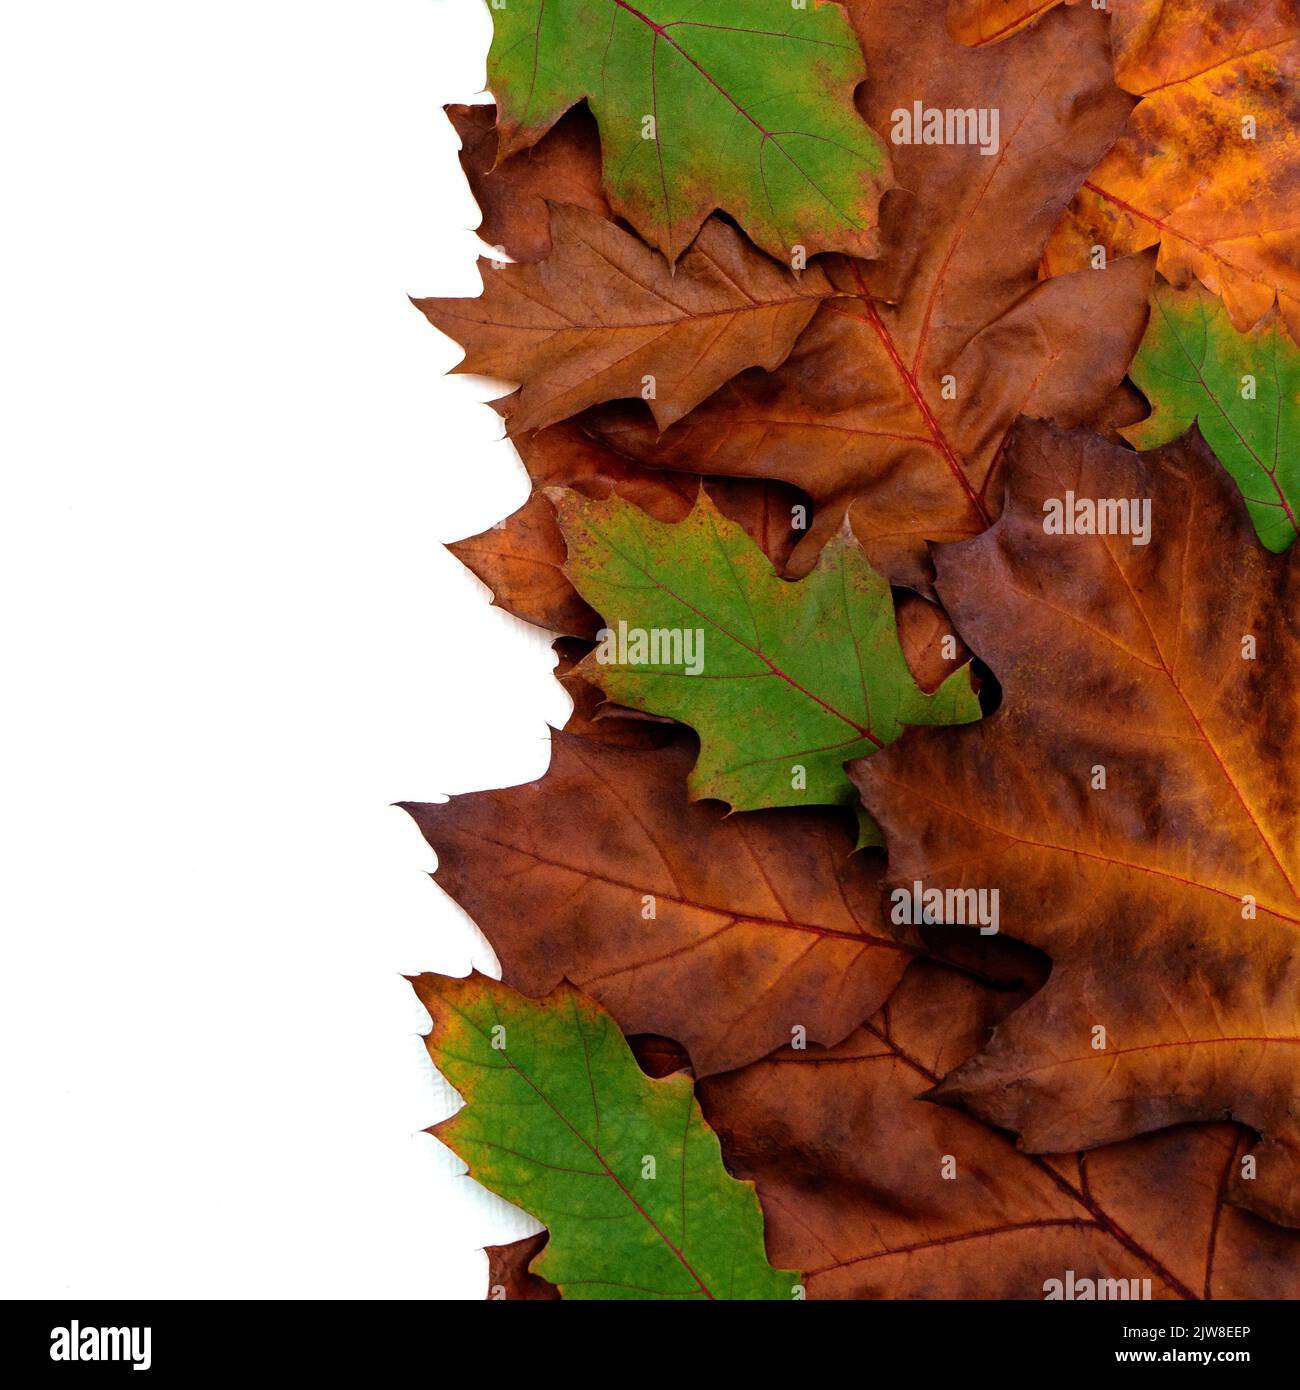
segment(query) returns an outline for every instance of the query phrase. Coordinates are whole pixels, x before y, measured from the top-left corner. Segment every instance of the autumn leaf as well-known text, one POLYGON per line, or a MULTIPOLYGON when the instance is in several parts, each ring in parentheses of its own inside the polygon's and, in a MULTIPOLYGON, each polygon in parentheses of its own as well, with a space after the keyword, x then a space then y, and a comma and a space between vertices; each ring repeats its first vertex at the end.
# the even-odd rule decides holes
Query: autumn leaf
POLYGON ((603 616, 610 637, 581 668, 612 700, 680 720, 700 732, 702 752, 689 780, 690 796, 723 799, 736 809, 855 802, 842 765, 850 758, 866 756, 897 738, 904 725, 963 722, 979 718, 979 705, 965 672, 956 672, 931 695, 919 690, 900 649, 890 588, 871 568, 853 536, 842 533, 825 549, 814 572, 796 585, 782 580, 752 541, 702 494, 687 519, 675 525, 660 523, 618 498, 591 502, 571 492, 553 494, 569 553, 566 571, 582 596, 603 616))
POLYGON ((564 115, 537 145, 499 161, 495 106, 487 105, 448 105, 445 111, 461 142, 460 162, 482 216, 478 231, 481 239, 515 262, 535 262, 545 259, 552 250, 549 201, 569 204, 603 216, 611 215, 601 185, 600 146, 595 123, 585 107, 576 107, 564 115))
POLYGON ((513 0, 493 14, 492 107, 449 108, 495 260, 478 299, 421 302, 431 320, 466 345, 465 369, 519 384, 497 403, 533 488, 516 514, 453 547, 506 611, 556 633, 556 672, 575 707, 538 782, 407 807, 438 856, 436 879, 481 925, 506 979, 415 980, 435 1019, 429 1052, 468 1104, 436 1131, 489 1187, 531 1211, 549 1230, 489 1253, 489 1298, 1051 1298, 1054 1281, 1102 1280, 1092 1296, 1300 1298, 1300 797, 1300 582, 1295 537, 1300 235, 1295 220, 1300 14, 1292 0, 1109 0, 1107 10, 1053 0, 852 0, 797 9, 785 0, 513 0), (899 910, 922 890, 949 894, 936 924, 899 910))
POLYGON ((997 890, 1002 932, 1046 951, 1055 965, 1047 986, 1004 1024, 988 1048, 944 1080, 939 1095, 1018 1135, 1031 1153, 1087 1148, 1186 1121, 1234 1119, 1262 1133, 1254 1180, 1232 1177, 1230 1199, 1274 1221, 1300 1226, 1300 1118, 1295 1104, 1300 1028, 1300 809, 1293 772, 1300 733, 1300 574, 1293 556, 1272 556, 1257 546, 1241 495, 1195 434, 1143 457, 1082 432, 1064 432, 1025 422, 1008 447, 1008 503, 998 526, 976 540, 937 550, 938 591, 960 632, 1000 679, 1004 703, 994 716, 966 730, 918 731, 852 769, 866 805, 886 833, 890 885, 997 890), (1104 507, 1106 534, 1088 534, 1088 505, 1104 507))
POLYGON ((894 938, 879 916, 879 867, 853 851, 850 819, 841 812, 807 809, 724 816, 719 805, 688 802, 685 784, 695 751, 683 740, 654 753, 632 751, 556 732, 547 776, 524 786, 455 797, 443 804, 405 804, 439 858, 436 879, 485 931, 497 954, 506 983, 533 997, 545 995, 567 978, 609 1011, 625 1033, 657 1033, 684 1045, 699 1076, 738 1067, 802 1035, 824 1042, 837 1042, 886 999, 917 947, 894 938))
POLYGON ((501 265, 481 259, 485 293, 470 299, 423 299, 415 302, 433 324, 465 346, 467 356, 455 370, 520 381, 523 387, 501 407, 514 435, 574 416, 591 404, 649 394, 649 408, 661 428, 673 423, 740 370, 757 365, 771 369, 781 363, 831 287, 816 266, 797 276, 750 247, 732 226, 712 218, 674 270, 659 255, 599 215, 577 207, 552 207, 552 254, 536 265, 501 265))
MULTIPOLYGON (((450 544, 448 548, 492 590, 494 603, 516 616, 554 632, 595 639, 601 619, 580 596, 563 570, 567 553, 550 498, 545 495, 546 487, 567 487, 593 499, 616 495, 663 521, 679 521, 689 513, 702 484, 698 477, 638 466, 569 424, 558 424, 517 440, 518 450, 536 489, 522 508, 479 535, 450 544)), ((783 484, 747 479, 709 479, 706 486, 720 511, 743 528, 778 569, 784 568, 795 543, 794 519, 799 508, 808 511, 805 497, 783 484)), ((917 658, 930 664, 940 656, 928 634, 917 633, 917 658)))
POLYGON ((882 255, 870 264, 831 262, 827 270, 843 298, 825 303, 780 370, 745 372, 661 436, 642 408, 603 407, 586 423, 620 450, 658 467, 783 479, 809 492, 818 508, 801 552, 808 566, 856 500, 852 520, 874 566, 895 582, 923 589, 931 576, 924 542, 968 537, 990 524, 1001 498, 991 470, 1006 431, 1021 412, 1077 425, 1099 409, 1122 379, 1144 328, 1152 265, 1146 256, 1040 284, 1037 271, 1043 244, 1084 178, 1123 129, 1131 101, 1113 86, 1104 16, 1092 12, 1058 13, 1009 44, 975 52, 949 39, 928 0, 873 5, 857 0, 848 7, 874 76, 862 101, 867 121, 880 131, 898 129, 898 111, 981 109, 998 113, 997 145, 897 143, 892 152, 899 185, 882 203, 882 255))
POLYGON ((730 213, 757 244, 787 264, 796 245, 810 254, 829 249, 875 254, 877 203, 890 182, 888 158, 880 141, 853 110, 852 93, 866 75, 858 45, 839 5, 818 3, 796 9, 785 0, 711 0, 707 10, 688 0, 513 0, 493 15, 495 32, 488 63, 489 84, 498 102, 500 153, 507 156, 536 142, 566 110, 585 98, 599 126, 608 202, 650 243, 675 262, 715 207, 730 213))
POLYGON ((1248 1145, 1248 1137, 1232 1125, 1184 1127, 1086 1153, 1043 1156, 1018 1151, 1007 1136, 960 1113, 919 1098, 981 1043, 1019 995, 998 993, 930 962, 915 963, 886 1007, 835 1048, 785 1049, 744 1069, 700 1083, 703 1112, 720 1137, 729 1168, 758 1185, 772 1259, 802 1267, 809 1299, 1043 1299, 1068 1278, 1139 1281, 1095 1296, 1148 1297, 1156 1299, 1300 1298, 1300 1235, 1271 1226, 1225 1202, 1225 1190, 1248 1145))
POLYGON ((578 666, 591 649, 591 644, 579 639, 560 638, 552 645, 557 657, 555 672, 557 679, 573 702, 573 708, 564 725, 565 732, 619 747, 648 750, 663 747, 681 735, 681 727, 674 721, 653 716, 605 700, 601 691, 578 674, 578 666))
POLYGON ((550 1235, 534 1271, 571 1299, 791 1299, 799 1276, 770 1267, 764 1255, 762 1217, 752 1186, 728 1176, 715 1138, 700 1115, 689 1078, 679 1075, 655 1082, 641 1072, 618 1028, 588 999, 566 984, 538 1003, 478 974, 459 980, 425 973, 411 982, 434 1022, 427 1040, 430 1057, 466 1101, 465 1108, 430 1131, 468 1163, 471 1176, 547 1224, 550 1235))
POLYGON ((1283 551, 1297 538, 1300 503, 1300 352, 1274 316, 1244 334, 1235 329, 1221 303, 1197 285, 1184 292, 1160 285, 1153 294, 1151 323, 1129 373, 1151 402, 1151 416, 1122 432, 1139 450, 1151 449, 1171 441, 1194 422, 1242 490, 1258 537, 1272 551, 1283 551))
POLYGON ((529 1266, 545 1247, 548 1237, 546 1231, 503 1246, 490 1246, 486 1248, 489 1263, 488 1276, 488 1300, 558 1301, 561 1297, 559 1289, 548 1281, 532 1273, 529 1266))
MULTIPOLYGON (((1012 36, 1060 4, 1063 0, 948 0, 948 31, 957 41, 969 46, 977 47, 1000 42, 1012 36)), ((1123 4, 1125 0, 1109 0, 1105 8, 1112 9, 1123 4)), ((1086 0, 1064 0, 1069 4, 1086 3, 1086 0)))
POLYGON ((1292 337, 1300 342, 1300 235, 1294 211, 1300 187, 1300 138, 1295 121, 1294 96, 1300 77, 1300 12, 1293 0, 1115 0, 1116 81, 1142 99, 1132 114, 1129 130, 1090 175, 1044 252, 1044 273, 1055 274, 1091 263, 1096 245, 1117 256, 1159 245, 1158 271, 1182 288, 1196 280, 1221 297, 1236 328, 1249 331, 1277 302, 1292 337))
MULTIPOLYGON (((766 480, 707 478, 638 466, 566 422, 536 432, 517 442, 521 457, 537 489, 520 510, 476 536, 449 544, 448 548, 489 587, 496 605, 524 620, 554 632, 594 640, 602 620, 580 596, 563 570, 567 550, 546 487, 564 487, 597 499, 616 494, 661 521, 677 522, 689 513, 702 484, 723 514, 743 527, 779 572, 784 569, 799 533, 794 527, 795 516, 808 513, 807 499, 795 489, 766 480)), ((895 592, 895 611, 903 653, 921 689, 930 693, 971 657, 940 607, 917 594, 901 588, 895 592)), ((578 655, 566 666, 561 678, 582 658, 578 655)))

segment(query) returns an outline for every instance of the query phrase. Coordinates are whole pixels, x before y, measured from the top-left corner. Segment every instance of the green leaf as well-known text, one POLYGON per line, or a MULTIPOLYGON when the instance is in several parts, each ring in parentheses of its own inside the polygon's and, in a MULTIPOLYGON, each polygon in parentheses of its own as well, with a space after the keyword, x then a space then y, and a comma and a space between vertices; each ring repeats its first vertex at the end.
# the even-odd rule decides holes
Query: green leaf
POLYGON ((432 1131, 468 1163, 472 1177, 534 1215, 551 1233, 531 1271, 559 1286, 567 1299, 792 1299, 801 1276, 772 1268, 765 1259, 762 1215, 753 1185, 731 1178, 723 1166, 719 1142, 704 1120, 686 1073, 654 1081, 641 1071, 617 1026, 592 1001, 567 984, 538 1002, 479 974, 458 980, 426 973, 411 982, 434 1021, 427 1043, 431 1058, 466 1101, 465 1108, 432 1131))
POLYGON ((499 159, 536 142, 568 108, 585 98, 599 125, 606 187, 611 206, 674 262, 715 207, 732 214, 755 242, 787 264, 798 244, 809 254, 831 249, 869 257, 878 254, 877 212, 880 195, 892 184, 885 147, 855 111, 852 92, 867 75, 854 32, 839 6, 814 0, 803 10, 783 0, 512 0, 493 13, 495 34, 488 62, 489 84, 499 108, 499 159))
POLYGON ((1198 286, 1182 291, 1161 284, 1153 295, 1150 322, 1129 374, 1152 404, 1151 416, 1121 432, 1138 449, 1147 450, 1171 441, 1194 423, 1243 492, 1258 537, 1270 551, 1282 552, 1297 538, 1300 509, 1300 352, 1274 314, 1245 334, 1234 328, 1220 299, 1198 286))
POLYGON ((890 587, 870 566, 847 525, 824 550, 814 571, 797 584, 783 580, 744 530, 721 514, 702 490, 692 512, 677 524, 660 523, 617 497, 595 502, 558 489, 551 492, 568 547, 567 573, 582 597, 603 616, 608 636, 580 667, 613 701, 687 723, 700 733, 701 751, 689 783, 693 798, 720 798, 740 810, 809 804, 858 804, 843 764, 897 740, 905 725, 965 724, 981 716, 966 670, 955 671, 932 696, 918 689, 900 648, 890 587))

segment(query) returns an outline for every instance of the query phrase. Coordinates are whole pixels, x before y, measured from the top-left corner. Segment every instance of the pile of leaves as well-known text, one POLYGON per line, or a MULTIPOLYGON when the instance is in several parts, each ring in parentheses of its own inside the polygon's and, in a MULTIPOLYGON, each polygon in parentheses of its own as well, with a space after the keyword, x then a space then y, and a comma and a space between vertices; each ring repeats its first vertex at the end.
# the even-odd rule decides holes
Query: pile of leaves
POLYGON ((1044 1298, 1066 1280, 1130 1280, 1156 1298, 1300 1297, 1300 347, 1300 127, 1295 113, 1300 27, 1294 0, 950 0, 708 0, 513 0, 493 12, 489 105, 449 108, 489 246, 480 298, 420 301, 429 321, 464 345, 463 370, 519 383, 496 407, 535 485, 523 509, 453 549, 509 612, 551 631, 574 711, 540 782, 407 807, 438 855, 437 877, 492 941, 504 976, 413 980, 433 1020, 428 1052, 466 1103, 434 1132, 483 1184, 534 1214, 545 1233, 491 1253, 490 1296, 529 1298, 1044 1298))

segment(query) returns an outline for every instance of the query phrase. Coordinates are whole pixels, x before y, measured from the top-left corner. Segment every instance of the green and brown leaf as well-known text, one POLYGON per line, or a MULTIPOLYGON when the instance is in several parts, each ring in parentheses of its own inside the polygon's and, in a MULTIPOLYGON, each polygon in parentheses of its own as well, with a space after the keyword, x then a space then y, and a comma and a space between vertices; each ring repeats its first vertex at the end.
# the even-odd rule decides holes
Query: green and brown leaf
POLYGON ((425 974, 411 982, 434 1022, 427 1041, 430 1056, 465 1100, 466 1107, 431 1131, 467 1162, 472 1177, 518 1204, 548 1226, 551 1234, 534 1272, 573 1299, 792 1299, 800 1279, 795 1272, 771 1268, 764 1255, 762 1215, 752 1186, 727 1175, 716 1139, 701 1116, 689 1079, 680 1075, 656 1081, 644 1075, 615 1023, 589 1000, 567 985, 538 1003, 478 974, 458 980, 425 974))
POLYGON ((715 797, 738 810, 854 802, 843 764, 889 745, 907 725, 959 724, 980 718, 979 704, 966 671, 953 672, 931 695, 919 689, 901 651, 890 587, 869 565, 859 543, 846 530, 826 547, 812 574, 795 584, 781 579, 744 531, 720 513, 705 493, 683 522, 666 526, 617 498, 596 502, 561 492, 554 497, 568 548, 567 571, 579 593, 605 619, 606 645, 583 663, 583 672, 617 702, 688 723, 700 733, 701 751, 688 783, 692 797, 715 797), (663 634, 664 651, 650 646, 651 634, 663 634))
POLYGON ((674 263, 715 208, 731 214, 758 245, 787 265, 797 245, 810 255, 827 249, 874 255, 878 200, 891 181, 884 145, 853 110, 853 90, 867 75, 858 45, 839 5, 816 1, 798 8, 783 0, 557 0, 513 0, 494 15, 495 33, 488 65, 489 84, 499 106, 499 159, 534 145, 570 107, 586 99, 599 127, 609 205, 674 263))

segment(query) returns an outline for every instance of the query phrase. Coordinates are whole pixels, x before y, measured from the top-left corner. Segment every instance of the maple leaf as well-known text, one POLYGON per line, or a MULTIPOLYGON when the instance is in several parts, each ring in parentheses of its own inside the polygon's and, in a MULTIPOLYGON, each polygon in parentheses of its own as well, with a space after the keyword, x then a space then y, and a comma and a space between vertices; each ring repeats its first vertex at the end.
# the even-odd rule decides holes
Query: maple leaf
POLYGON ((756 243, 787 264, 796 245, 810 254, 829 248, 874 255, 877 203, 891 179, 884 147, 853 110, 852 91, 866 75, 858 45, 839 5, 818 3, 799 9, 777 0, 638 0, 515 0, 493 15, 495 31, 488 62, 489 83, 499 107, 500 158, 535 143, 566 110, 585 98, 599 126, 608 202, 649 242, 674 262, 715 207, 732 214, 756 243))
POLYGON ((1152 403, 1151 415, 1121 433, 1141 451, 1168 443, 1194 423, 1243 491, 1259 539, 1272 551, 1283 551, 1297 538, 1300 503, 1300 352, 1274 316, 1247 333, 1237 332, 1220 302, 1197 285, 1184 292, 1160 285, 1153 294, 1151 322, 1129 374, 1152 403))
POLYGON ((580 668, 613 700, 677 719, 701 733, 701 753, 689 780, 691 796, 724 799, 736 809, 855 802, 843 763, 886 746, 908 725, 962 722, 979 718, 979 703, 965 672, 955 672, 931 695, 919 689, 901 652, 889 585, 872 570, 855 538, 844 532, 827 546, 811 575, 796 584, 782 580, 752 540, 702 493, 685 521, 663 524, 616 497, 597 502, 556 490, 554 498, 568 550, 567 573, 580 593, 604 618, 609 638, 580 668), (633 644, 645 638, 646 652, 623 642, 629 632, 633 644))
POLYGON ((479 974, 458 980, 425 973, 410 982, 434 1021, 427 1042, 430 1057, 466 1101, 465 1108, 430 1131, 468 1163, 471 1176, 547 1224, 550 1236, 534 1271, 572 1299, 790 1299, 799 1276, 770 1266, 764 1256, 762 1216, 752 1186, 726 1174, 716 1138, 701 1117, 689 1078, 679 1075, 656 1081, 644 1075, 610 1017, 567 984, 539 1003, 479 974))
MULTIPOLYGON (((543 490, 536 490, 519 510, 482 533, 447 547, 492 590, 494 603, 522 619, 555 632, 595 639, 601 619, 579 595, 562 569, 567 555, 552 503, 543 490)), ((638 466, 570 424, 557 424, 515 441, 528 473, 539 489, 562 486, 595 498, 617 495, 663 521, 678 521, 688 514, 703 482, 697 477, 638 466)), ((792 526, 796 507, 807 505, 801 494, 783 484, 747 479, 710 479, 706 485, 720 511, 741 526, 779 570, 787 562, 797 535, 792 526)), ((936 660, 934 622, 929 632, 916 638, 918 659, 930 664, 936 660)))
POLYGON ((1009 1130, 1033 1153, 1085 1148, 1185 1121, 1233 1118, 1261 1131, 1257 1179, 1232 1181, 1232 1199, 1275 1221, 1300 1225, 1300 1118, 1295 1099, 1300 1046, 1300 808, 1292 773, 1300 730, 1300 566, 1257 547, 1240 493, 1195 434, 1144 457, 1091 436, 1022 422, 1008 448, 1009 501, 997 526, 977 539, 936 550, 937 588, 961 633, 1002 682, 1003 702, 996 715, 965 731, 911 731, 900 744, 850 769, 888 843, 891 885, 997 889, 1002 931, 1044 950, 1056 966, 1046 988, 1004 1024, 987 1050, 946 1078, 938 1094, 1009 1130), (1057 534, 1051 516, 1096 499, 1138 517, 1148 503, 1145 543, 1133 534, 1057 534))
POLYGON ((731 225, 712 218, 673 271, 657 253, 594 212, 557 204, 552 209, 553 252, 538 265, 502 265, 480 259, 485 292, 477 298, 415 300, 433 325, 462 343, 467 355, 455 370, 520 381, 523 387, 500 407, 515 435, 573 416, 594 403, 651 392, 650 410, 661 428, 670 425, 742 369, 756 365, 771 369, 779 365, 832 287, 815 265, 799 276, 755 251, 731 225))
POLYGON ((1233 1125, 1190 1126, 1080 1154, 1041 1156, 1018 1151, 1007 1136, 951 1109, 928 1104, 917 1097, 978 1046, 1019 995, 1000 994, 928 961, 914 964, 886 1008, 834 1049, 784 1050, 745 1069, 701 1082, 698 1092, 705 1116, 720 1137, 728 1167, 758 1185, 772 1259, 801 1267, 809 1299, 1042 1299, 1072 1271, 1077 1278, 1148 1281, 1151 1298, 1300 1298, 1300 1235, 1271 1226, 1225 1202, 1228 1177, 1238 1169, 1248 1138, 1233 1125))
POLYGON ((548 256, 552 248, 549 201, 582 207, 601 216, 611 215, 601 187, 600 148, 596 124, 585 107, 576 107, 561 118, 540 142, 528 149, 499 161, 495 106, 488 105, 449 105, 444 109, 461 142, 460 162, 482 216, 478 231, 481 239, 516 262, 536 262, 548 256))
POLYGON ((1112 82, 1104 15, 1058 13, 1011 44, 976 52, 948 39, 927 0, 848 6, 874 76, 864 99, 868 122, 887 130, 897 110, 993 108, 1000 113, 997 151, 986 158, 977 144, 897 144, 893 154, 899 185, 882 203, 883 252, 874 263, 830 262, 827 271, 843 298, 825 303, 779 371, 746 371, 661 436, 643 409, 602 407, 585 423, 620 450, 658 467, 785 479, 810 493, 818 508, 802 552, 809 564, 856 498, 853 521, 873 564, 895 582, 924 588, 930 573, 925 541, 958 539, 981 531, 996 513, 998 494, 990 473, 1005 432, 1020 413, 1080 424, 1104 403, 1122 379, 1142 333, 1152 270, 1148 256, 1039 283, 1040 249, 1079 185, 1123 129, 1131 102, 1112 82))
POLYGON ((1293 108, 1300 67, 1300 11, 1293 0, 1116 0, 1114 24, 1116 81, 1140 98, 1128 130, 1092 172, 1044 252, 1043 273, 1052 275, 1088 264, 1096 244, 1117 255, 1159 245, 1158 270, 1179 288, 1197 280, 1223 299, 1234 326, 1247 331, 1277 302, 1292 337, 1300 342, 1300 233, 1293 216, 1300 181, 1300 141, 1293 108))
POLYGON ((878 910, 880 867, 853 850, 844 813, 807 809, 724 816, 718 805, 688 802, 685 786, 694 751, 685 741, 649 754, 556 732, 547 776, 524 786, 455 797, 446 803, 404 805, 438 856, 436 880, 478 922, 495 948, 505 983, 538 998, 567 978, 608 1010, 626 1033, 654 1033, 682 1043, 700 1076, 742 1065, 790 1041, 796 1029, 821 1042, 838 1041, 885 1000, 917 948, 892 937, 878 910))

